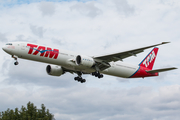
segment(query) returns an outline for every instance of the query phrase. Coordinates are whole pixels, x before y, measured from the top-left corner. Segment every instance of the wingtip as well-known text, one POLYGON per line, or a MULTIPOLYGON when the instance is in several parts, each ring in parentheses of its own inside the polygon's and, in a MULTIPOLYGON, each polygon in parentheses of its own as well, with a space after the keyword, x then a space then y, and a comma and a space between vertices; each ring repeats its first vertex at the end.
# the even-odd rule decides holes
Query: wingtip
POLYGON ((162 42, 162 44, 166 44, 171 42, 162 42))
POLYGON ((177 69, 179 68, 173 67, 172 67, 168 69, 173 70, 177 69))

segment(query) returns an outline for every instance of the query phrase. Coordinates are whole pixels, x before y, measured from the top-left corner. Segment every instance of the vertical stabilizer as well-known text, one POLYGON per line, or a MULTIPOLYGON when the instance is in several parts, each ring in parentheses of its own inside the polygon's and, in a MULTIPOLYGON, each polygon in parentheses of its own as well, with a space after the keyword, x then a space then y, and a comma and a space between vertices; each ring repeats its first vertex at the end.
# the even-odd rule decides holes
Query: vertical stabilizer
POLYGON ((139 65, 139 66, 148 68, 148 69, 152 70, 156 57, 158 52, 158 48, 155 47, 145 58, 139 65))

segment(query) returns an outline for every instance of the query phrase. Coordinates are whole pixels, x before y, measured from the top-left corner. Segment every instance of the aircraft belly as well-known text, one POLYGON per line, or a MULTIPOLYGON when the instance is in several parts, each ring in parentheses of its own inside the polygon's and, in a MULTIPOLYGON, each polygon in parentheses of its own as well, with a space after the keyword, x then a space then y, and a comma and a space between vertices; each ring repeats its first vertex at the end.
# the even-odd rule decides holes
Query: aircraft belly
POLYGON ((136 66, 133 66, 122 64, 118 66, 116 65, 114 65, 106 70, 103 71, 104 74, 113 75, 114 76, 127 78, 134 74, 138 69, 140 67, 136 66))

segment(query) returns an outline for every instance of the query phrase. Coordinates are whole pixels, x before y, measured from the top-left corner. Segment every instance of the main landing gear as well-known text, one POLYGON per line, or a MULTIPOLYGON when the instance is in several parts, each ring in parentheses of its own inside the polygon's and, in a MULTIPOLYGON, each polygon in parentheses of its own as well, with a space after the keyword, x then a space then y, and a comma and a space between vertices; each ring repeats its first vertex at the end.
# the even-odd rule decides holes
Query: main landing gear
POLYGON ((81 77, 75 77, 74 80, 78 80, 76 81, 83 83, 87 81, 81 77))
POLYGON ((14 65, 18 65, 19 63, 17 60, 17 56, 16 58, 13 54, 12 57, 12 59, 13 57, 15 61, 16 60, 14 63, 14 65))
MULTIPOLYGON (((74 80, 82 83, 86 82, 86 80, 82 78, 82 72, 78 72, 78 74, 77 72, 78 76, 74 78, 74 80)), ((93 72, 92 75, 93 76, 100 78, 98 79, 103 78, 103 74, 101 74, 98 72, 93 72)))
POLYGON ((81 77, 82 75, 82 73, 80 72, 76 73, 78 74, 78 77, 75 77, 74 80, 82 83, 86 82, 86 80, 81 77))
POLYGON ((100 78, 98 79, 103 78, 103 74, 101 74, 98 72, 93 72, 92 75, 93 76, 100 78))

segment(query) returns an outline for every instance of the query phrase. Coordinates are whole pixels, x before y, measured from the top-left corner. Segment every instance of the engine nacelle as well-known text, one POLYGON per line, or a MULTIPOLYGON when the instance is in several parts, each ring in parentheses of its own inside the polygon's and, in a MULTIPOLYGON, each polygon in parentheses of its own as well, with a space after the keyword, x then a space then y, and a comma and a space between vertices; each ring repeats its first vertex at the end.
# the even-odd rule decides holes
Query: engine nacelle
POLYGON ((53 66, 49 65, 46 67, 46 71, 48 75, 57 76, 62 76, 60 75, 64 74, 64 72, 61 66, 53 66))
POLYGON ((77 65, 81 65, 87 67, 92 67, 95 63, 94 59, 90 57, 81 55, 78 55, 76 58, 76 63, 77 65))

